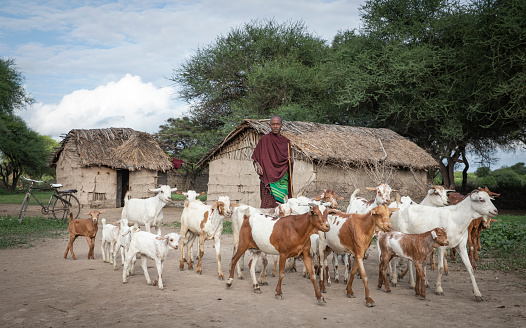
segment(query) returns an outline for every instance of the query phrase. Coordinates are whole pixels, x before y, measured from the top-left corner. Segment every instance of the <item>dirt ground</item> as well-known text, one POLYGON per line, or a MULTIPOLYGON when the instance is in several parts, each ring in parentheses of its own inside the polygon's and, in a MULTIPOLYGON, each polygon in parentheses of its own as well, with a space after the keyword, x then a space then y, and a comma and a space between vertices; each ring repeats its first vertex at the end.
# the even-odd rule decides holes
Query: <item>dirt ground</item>
MULTIPOLYGON (((418 300, 405 277, 389 294, 376 288, 378 276, 378 262, 376 250, 373 245, 366 266, 371 294, 377 306, 370 308, 365 307, 363 281, 355 278, 353 288, 357 298, 345 298, 345 284, 331 284, 324 295, 327 304, 318 305, 310 280, 302 278, 302 262, 298 264, 298 272, 286 273, 283 284, 284 300, 276 300, 273 296, 278 277, 271 277, 268 267, 268 286, 262 286, 262 294, 254 294, 247 269, 244 280, 235 279, 232 287, 227 289, 224 281, 218 280, 215 252, 210 241, 206 242, 202 276, 187 270, 179 271, 179 251, 172 251, 165 265, 164 290, 146 284, 139 261, 135 273, 126 285, 122 283, 122 268, 114 271, 111 265, 102 261, 99 234, 95 248, 95 260, 87 260, 88 247, 84 238, 78 238, 74 245, 77 260, 63 258, 68 238, 35 241, 36 246, 26 249, 0 250, 0 327, 134 327, 138 326, 159 327, 173 326, 178 327, 274 327, 286 325, 301 327, 343 326, 362 327, 415 327, 430 326, 437 322, 442 326, 461 327, 526 327, 526 289, 524 281, 515 276, 493 271, 477 271, 476 276, 484 301, 475 302, 468 273, 461 263, 451 263, 451 273, 443 278, 444 296, 434 295, 434 288, 428 288, 426 301, 418 300)), ((232 255, 232 235, 223 235, 221 246, 223 273, 228 276, 230 259, 232 255)), ((165 222, 180 221, 181 208, 168 207, 164 209, 165 222)), ((19 205, 0 205, 0 215, 17 215, 19 205)), ((111 223, 120 218, 120 209, 109 209, 103 216, 111 223)), ((428 270, 428 277, 432 286, 436 280, 437 273, 428 270)), ((156 276, 154 262, 149 260, 150 276, 156 276)), ((30 207, 28 215, 38 215, 38 207, 30 207)), ((174 230, 164 226, 163 235, 174 230)))

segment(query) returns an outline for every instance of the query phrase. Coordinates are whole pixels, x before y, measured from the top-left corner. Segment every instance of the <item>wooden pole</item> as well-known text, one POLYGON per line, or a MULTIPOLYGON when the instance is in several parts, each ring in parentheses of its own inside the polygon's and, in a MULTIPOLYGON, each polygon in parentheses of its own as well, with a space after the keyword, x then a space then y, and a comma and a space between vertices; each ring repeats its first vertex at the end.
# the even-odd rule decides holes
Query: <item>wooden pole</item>
POLYGON ((289 177, 291 190, 291 194, 292 198, 294 197, 293 193, 292 174, 291 166, 290 149, 290 144, 289 142, 288 149, 288 155, 289 173, 289 177))

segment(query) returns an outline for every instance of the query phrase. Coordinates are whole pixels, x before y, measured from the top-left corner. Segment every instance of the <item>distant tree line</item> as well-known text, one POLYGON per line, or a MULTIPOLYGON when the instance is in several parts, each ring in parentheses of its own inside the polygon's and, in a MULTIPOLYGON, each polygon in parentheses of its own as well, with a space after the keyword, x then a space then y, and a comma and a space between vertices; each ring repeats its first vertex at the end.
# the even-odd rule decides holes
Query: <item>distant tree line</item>
POLYGON ((45 173, 53 177, 55 172, 47 167, 46 159, 57 144, 51 137, 41 135, 29 128, 22 118, 16 115, 17 111, 24 109, 31 105, 34 101, 23 87, 24 78, 13 59, 0 58, 0 186, 9 190, 15 189, 22 174, 26 174, 39 180, 45 173))
POLYGON ((191 105, 186 117, 170 120, 160 127, 159 138, 172 155, 193 162, 223 138, 245 118, 268 118, 276 113, 284 119, 391 129, 415 142, 429 152, 440 164, 440 172, 444 185, 454 184, 454 166, 459 163, 464 164, 463 187, 466 188, 469 165, 466 154, 470 152, 479 156, 485 164, 491 161, 490 153, 498 147, 525 146, 526 138, 526 2, 522 0, 475 0, 468 3, 448 0, 368 0, 360 7, 361 29, 339 31, 330 42, 308 31, 303 22, 290 21, 279 23, 273 20, 256 20, 234 28, 226 35, 220 35, 211 44, 199 47, 194 54, 173 70, 171 80, 180 90, 180 98, 191 105))

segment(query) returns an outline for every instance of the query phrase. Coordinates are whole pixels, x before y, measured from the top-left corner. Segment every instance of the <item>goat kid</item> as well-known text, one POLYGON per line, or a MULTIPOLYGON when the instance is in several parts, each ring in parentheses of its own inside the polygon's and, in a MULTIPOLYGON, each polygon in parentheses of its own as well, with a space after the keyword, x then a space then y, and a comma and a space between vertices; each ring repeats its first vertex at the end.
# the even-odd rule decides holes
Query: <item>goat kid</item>
POLYGON ((69 241, 64 254, 64 258, 67 259, 68 252, 71 252, 72 259, 77 260, 73 251, 73 244, 78 236, 85 236, 89 247, 88 255, 88 259, 94 259, 94 253, 95 239, 98 229, 98 216, 105 211, 100 211, 95 210, 83 214, 90 216, 90 219, 77 219, 73 220, 73 216, 71 212, 70 215, 68 228, 69 232, 69 241))
POLYGON ((423 266, 427 258, 436 247, 445 246, 449 244, 446 230, 442 228, 434 228, 433 230, 419 234, 407 234, 395 231, 386 233, 382 232, 378 233, 377 241, 379 258, 380 262, 379 269, 378 290, 384 283, 387 293, 391 292, 386 273, 389 263, 393 257, 402 257, 412 261, 415 265, 417 276, 415 287, 416 296, 420 296, 420 299, 425 300, 425 282, 426 278, 423 266))

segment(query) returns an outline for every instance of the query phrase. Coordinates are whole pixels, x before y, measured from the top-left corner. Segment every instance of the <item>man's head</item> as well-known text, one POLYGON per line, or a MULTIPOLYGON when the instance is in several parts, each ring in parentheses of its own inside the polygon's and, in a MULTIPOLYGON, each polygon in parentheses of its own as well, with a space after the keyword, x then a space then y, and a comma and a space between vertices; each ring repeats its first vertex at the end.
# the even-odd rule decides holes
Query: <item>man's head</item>
POLYGON ((277 116, 273 116, 270 120, 270 124, 271 132, 274 134, 279 134, 283 125, 281 117, 276 115, 277 116))

